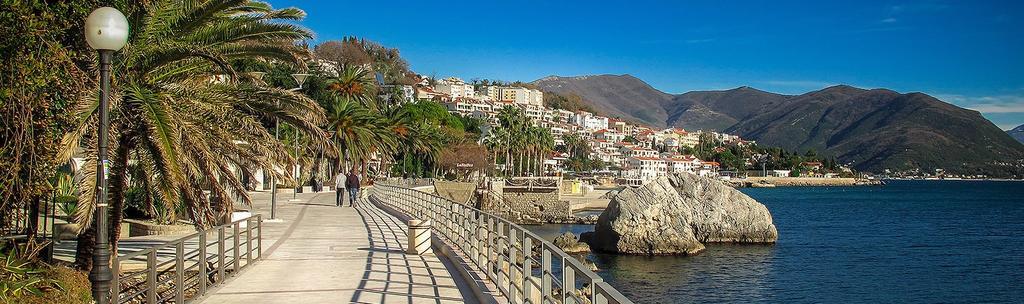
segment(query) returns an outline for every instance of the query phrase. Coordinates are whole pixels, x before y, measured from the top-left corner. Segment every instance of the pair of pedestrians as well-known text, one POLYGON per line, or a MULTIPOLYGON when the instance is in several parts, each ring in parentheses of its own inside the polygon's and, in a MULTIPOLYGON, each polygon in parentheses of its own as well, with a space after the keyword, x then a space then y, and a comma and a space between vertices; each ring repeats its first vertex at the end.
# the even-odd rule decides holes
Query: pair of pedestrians
POLYGON ((336 206, 343 206, 343 193, 348 191, 349 199, 349 205, 351 208, 357 199, 360 186, 360 176, 353 170, 345 174, 339 172, 335 179, 336 193, 336 206), (348 190, 344 192, 342 189, 348 190))

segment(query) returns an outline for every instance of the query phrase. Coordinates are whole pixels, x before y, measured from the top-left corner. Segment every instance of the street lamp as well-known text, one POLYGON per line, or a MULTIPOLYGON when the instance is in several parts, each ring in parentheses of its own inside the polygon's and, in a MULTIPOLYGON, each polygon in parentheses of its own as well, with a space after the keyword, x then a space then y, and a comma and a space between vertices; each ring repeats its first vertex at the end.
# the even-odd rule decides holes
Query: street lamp
POLYGON ((95 218, 96 242, 92 268, 89 275, 93 297, 97 304, 109 304, 110 291, 112 276, 109 263, 111 254, 107 234, 107 203, 107 177, 109 166, 107 158, 109 120, 108 115, 108 105, 110 86, 110 76, 112 54, 124 47, 127 42, 129 33, 129 25, 125 16, 115 8, 109 7, 102 7, 91 12, 85 23, 85 37, 89 46, 98 51, 99 55, 100 86, 98 144, 97 150, 98 158, 96 174, 96 203, 95 218))
MULTIPOLYGON (((301 90, 305 81, 312 75, 310 74, 305 74, 297 73, 291 75, 298 85, 298 88, 293 90, 297 91, 301 90)), ((303 186, 298 183, 299 177, 299 170, 298 163, 296 162, 293 172, 296 182, 296 187, 293 192, 293 198, 289 201, 298 201, 297 196, 297 192, 303 186)), ((297 161, 298 157, 298 129, 296 126, 294 129, 294 137, 293 141, 294 153, 297 161)))

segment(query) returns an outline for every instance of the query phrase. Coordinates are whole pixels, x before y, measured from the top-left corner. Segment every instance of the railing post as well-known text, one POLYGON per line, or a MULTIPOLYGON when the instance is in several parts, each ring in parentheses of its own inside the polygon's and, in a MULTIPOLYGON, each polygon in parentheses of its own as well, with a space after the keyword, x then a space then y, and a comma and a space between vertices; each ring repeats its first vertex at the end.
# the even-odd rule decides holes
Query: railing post
POLYGON ((253 226, 251 221, 252 217, 246 218, 246 249, 247 247, 246 255, 246 262, 247 260, 246 266, 248 266, 252 263, 253 259, 252 252, 252 240, 253 242, 252 234, 253 226))
POLYGON ((521 294, 521 288, 516 288, 517 283, 519 282, 519 278, 514 277, 517 273, 521 275, 522 272, 520 266, 517 265, 517 253, 516 247, 520 244, 516 235, 517 234, 510 225, 507 235, 508 237, 506 244, 506 246, 509 258, 509 278, 508 278, 510 289, 516 292, 511 292, 511 298, 515 299, 517 295, 521 294))
POLYGON ((199 294, 201 295, 206 293, 208 282, 209 269, 208 269, 206 249, 207 249, 207 242, 206 235, 208 231, 204 230, 199 232, 199 252, 197 258, 198 267, 199 271, 198 282, 199 294))
POLYGON ((562 291, 562 303, 569 303, 570 298, 573 302, 573 303, 577 302, 572 295, 576 292, 575 271, 570 265, 570 261, 567 260, 573 258, 564 256, 562 258, 562 276, 563 274, 562 283, 563 286, 562 291))
POLYGON ((120 258, 115 253, 111 265, 112 277, 110 301, 114 304, 120 304, 120 258))
POLYGON ((239 261, 240 257, 239 248, 240 250, 239 230, 239 226, 240 222, 234 222, 232 226, 233 232, 232 239, 233 237, 233 247, 232 251, 233 255, 233 271, 232 275, 237 275, 240 268, 239 261))
POLYGON ((257 260, 262 259, 262 248, 263 250, 262 241, 262 219, 261 215, 257 215, 257 235, 258 233, 257 240, 257 260))
POLYGON ((541 264, 542 270, 542 298, 541 296, 542 302, 546 302, 542 299, 547 299, 552 297, 552 266, 551 253, 547 247, 543 245, 541 246, 542 256, 541 264))
POLYGON ((146 282, 147 290, 146 294, 147 296, 147 303, 153 304, 157 303, 157 280, 158 282, 157 273, 157 251, 158 247, 155 247, 148 250, 150 250, 147 255, 147 278, 146 282))
POLYGON ((175 303, 184 304, 184 239, 176 245, 175 266, 175 303))
POLYGON ((486 227, 484 231, 486 234, 485 240, 486 250, 486 259, 485 261, 488 266, 487 273, 492 276, 495 284, 500 284, 497 273, 501 272, 499 269, 495 269, 494 265, 496 264, 497 260, 494 256, 494 244, 495 238, 494 231, 494 219, 490 217, 487 217, 486 222, 486 227))
POLYGON ((489 263, 487 255, 487 249, 485 248, 487 240, 485 228, 485 219, 479 213, 474 213, 473 227, 475 228, 473 233, 477 249, 477 265, 484 270, 488 277, 491 277, 488 267, 489 263))
POLYGON ((224 281, 225 277, 225 227, 221 225, 218 229, 218 266, 217 272, 218 274, 216 283, 220 283, 224 281))
POLYGON ((523 278, 522 276, 523 294, 524 302, 528 301, 532 301, 532 291, 533 287, 532 276, 532 239, 524 233, 522 241, 524 262, 523 263, 523 278))
POLYGON ((590 299, 591 303, 596 304, 603 304, 607 303, 607 300, 602 294, 599 298, 598 287, 598 283, 604 282, 603 279, 599 277, 590 277, 590 284, 589 288, 591 289, 590 299))

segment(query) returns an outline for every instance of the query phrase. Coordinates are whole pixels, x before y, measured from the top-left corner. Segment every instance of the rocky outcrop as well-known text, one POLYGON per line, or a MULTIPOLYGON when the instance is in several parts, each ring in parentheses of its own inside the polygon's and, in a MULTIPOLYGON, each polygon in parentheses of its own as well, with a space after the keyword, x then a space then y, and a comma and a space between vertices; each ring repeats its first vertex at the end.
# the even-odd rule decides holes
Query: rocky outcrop
POLYGON ((580 242, 576 235, 570 232, 567 232, 553 239, 553 244, 561 249, 567 253, 586 253, 591 251, 591 250, 588 244, 583 242, 580 242))
POLYGON ((695 254, 703 250, 705 243, 774 243, 778 236, 770 214, 766 207, 744 194, 720 181, 687 173, 658 178, 641 187, 626 189, 613 198, 607 209, 600 215, 593 235, 586 238, 594 249, 602 251, 635 254, 695 254))

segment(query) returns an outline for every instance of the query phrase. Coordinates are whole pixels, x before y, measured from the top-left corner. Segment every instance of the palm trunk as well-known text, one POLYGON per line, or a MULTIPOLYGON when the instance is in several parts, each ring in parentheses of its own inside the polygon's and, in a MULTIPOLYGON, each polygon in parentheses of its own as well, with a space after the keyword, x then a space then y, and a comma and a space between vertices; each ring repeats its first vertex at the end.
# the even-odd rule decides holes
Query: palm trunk
POLYGON ((505 148, 505 160, 504 167, 503 171, 504 171, 506 176, 511 176, 511 169, 512 171, 511 162, 511 156, 510 149, 505 148))
MULTIPOLYGON (((109 229, 110 233, 108 237, 112 252, 117 252, 118 245, 123 218, 123 214, 127 184, 127 169, 131 147, 131 143, 126 134, 120 138, 114 157, 111 169, 111 173, 108 186, 110 213, 109 229)), ((142 189, 146 192, 150 189, 142 189)))
POLYGON ((77 238, 75 261, 75 267, 86 272, 88 272, 93 266, 92 261, 95 251, 95 241, 96 236, 95 223, 87 228, 81 231, 77 238))
POLYGON ((27 231, 27 236, 28 240, 33 241, 38 231, 39 223, 38 219, 39 219, 40 210, 39 205, 40 207, 41 200, 39 195, 33 195, 31 201, 30 199, 29 214, 27 231))
MULTIPOLYGON (((497 166, 497 149, 493 149, 492 152, 493 157, 493 161, 494 165, 493 168, 496 168, 497 166)), ((493 170, 492 171, 493 173, 493 170)))

